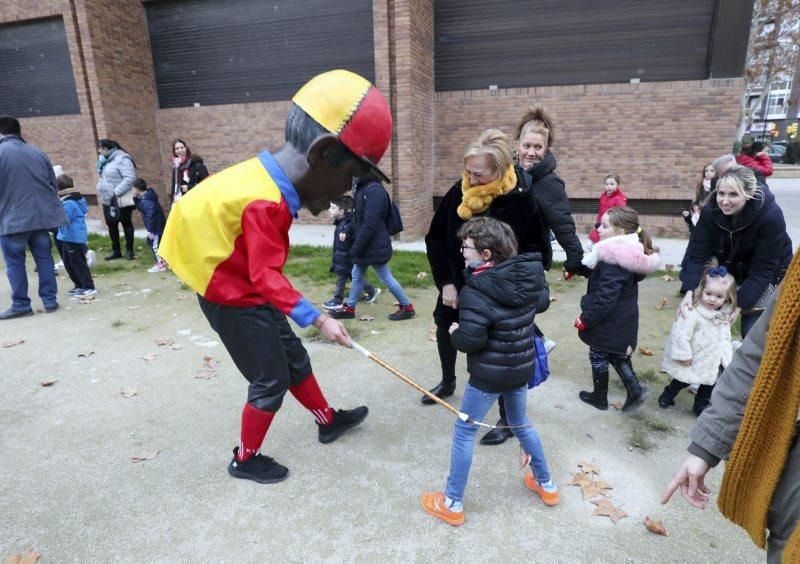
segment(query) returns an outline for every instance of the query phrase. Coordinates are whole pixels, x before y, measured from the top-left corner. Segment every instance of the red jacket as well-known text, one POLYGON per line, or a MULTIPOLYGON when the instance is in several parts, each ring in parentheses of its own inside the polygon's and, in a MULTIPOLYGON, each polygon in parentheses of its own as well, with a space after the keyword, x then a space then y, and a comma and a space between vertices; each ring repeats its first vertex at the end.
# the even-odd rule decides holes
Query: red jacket
POLYGON ((589 236, 590 240, 594 243, 596 243, 600 240, 597 228, 604 214, 613 207, 622 207, 627 205, 627 196, 619 188, 610 196, 604 191, 600 198, 599 205, 599 210, 596 218, 595 225, 589 236))
POLYGON ((773 175, 773 164, 769 156, 765 153, 752 157, 743 153, 736 157, 737 163, 753 170, 756 174, 760 174, 766 177, 773 175))

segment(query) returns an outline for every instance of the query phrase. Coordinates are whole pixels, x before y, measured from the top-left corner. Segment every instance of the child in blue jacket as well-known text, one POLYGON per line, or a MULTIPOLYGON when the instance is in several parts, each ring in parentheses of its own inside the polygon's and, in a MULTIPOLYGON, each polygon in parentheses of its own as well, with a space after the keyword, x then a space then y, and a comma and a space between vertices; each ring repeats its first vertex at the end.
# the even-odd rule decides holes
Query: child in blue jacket
POLYGON ((85 219, 88 211, 88 206, 86 200, 74 186, 73 178, 65 175, 61 175, 56 178, 59 190, 58 195, 69 220, 69 224, 59 228, 56 237, 61 243, 63 261, 65 269, 74 285, 73 289, 67 292, 68 295, 76 297, 87 297, 97 293, 86 257, 87 250, 88 233, 85 219))
POLYGON ((147 239, 152 245, 152 249, 156 262, 147 272, 152 273, 163 272, 168 269, 167 264, 160 257, 158 253, 158 249, 161 237, 163 233, 166 222, 165 216, 162 208, 158 200, 157 193, 152 188, 148 188, 146 181, 141 178, 137 178, 133 181, 134 203, 142 215, 147 233, 147 239))

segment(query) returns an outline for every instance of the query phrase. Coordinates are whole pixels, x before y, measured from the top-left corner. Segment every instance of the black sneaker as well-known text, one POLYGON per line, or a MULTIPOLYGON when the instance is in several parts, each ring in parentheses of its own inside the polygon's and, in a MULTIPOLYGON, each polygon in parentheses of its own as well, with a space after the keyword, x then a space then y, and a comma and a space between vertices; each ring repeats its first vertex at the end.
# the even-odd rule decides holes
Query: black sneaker
POLYGON ((319 441, 324 444, 334 441, 346 431, 360 424, 368 414, 368 409, 365 405, 351 410, 338 410, 333 413, 333 421, 326 425, 321 425, 317 423, 319 432, 319 441))
POLYGON ((415 316, 415 312, 414 308, 412 304, 408 304, 407 306, 399 306, 399 309, 394 313, 389 315, 387 319, 394 321, 405 320, 413 318, 415 316))
POLYGON ((257 453, 253 455, 246 461, 238 461, 237 458, 239 447, 233 449, 233 458, 228 467, 228 471, 230 475, 236 478, 252 480, 261 483, 276 483, 282 481, 288 476, 289 470, 275 461, 271 458, 257 453))
POLYGON ((345 304, 341 306, 343 307, 333 310, 329 310, 329 317, 336 319, 355 319, 355 308, 345 304))

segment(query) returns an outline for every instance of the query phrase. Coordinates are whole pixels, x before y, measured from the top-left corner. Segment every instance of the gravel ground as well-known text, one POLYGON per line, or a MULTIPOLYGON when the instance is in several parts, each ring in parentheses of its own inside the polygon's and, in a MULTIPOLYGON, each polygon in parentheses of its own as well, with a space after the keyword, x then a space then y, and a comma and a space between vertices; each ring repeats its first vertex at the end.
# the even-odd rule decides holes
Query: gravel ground
MULTIPOLYGON (((25 340, 21 345, 0 349, 0 512, 0 556, 35 548, 45 561, 113 560, 118 561, 412 560, 613 561, 682 561, 756 562, 764 559, 744 532, 722 518, 714 506, 701 513, 679 499, 662 508, 659 497, 685 453, 692 397, 685 391, 671 411, 660 411, 654 400, 665 380, 657 371, 676 300, 677 285, 654 277, 641 284, 640 344, 654 350, 654 357, 634 355, 634 368, 649 375, 652 397, 637 420, 611 409, 603 414, 580 403, 576 393, 591 382, 586 349, 571 327, 585 283, 554 283, 556 301, 538 323, 558 344, 551 357, 552 378, 529 395, 529 415, 540 433, 563 498, 559 507, 547 508, 523 487, 516 440, 495 448, 477 446, 465 503, 467 524, 455 529, 424 514, 419 504, 420 492, 444 488, 454 419, 442 408, 420 406, 418 394, 384 370, 352 351, 308 339, 308 348, 322 387, 334 407, 370 406, 370 415, 361 426, 330 445, 318 444, 313 418, 288 396, 265 442, 265 452, 290 468, 289 480, 271 486, 231 479, 225 471, 237 433, 246 384, 202 316, 193 294, 181 288, 170 274, 132 273, 98 277, 98 298, 85 305, 62 296, 60 312, 2 322, 0 341, 25 340), (606 517, 591 516, 594 506, 583 500, 579 489, 565 485, 583 459, 599 465, 602 478, 614 486, 610 500, 630 515, 615 525, 606 517), (653 536, 641 523, 647 515, 664 522, 670 537, 653 536), (158 452, 155 458, 134 464, 131 457, 158 452), (654 308, 662 296, 671 302, 663 311, 654 308), (122 388, 136 388, 136 396, 124 398, 122 388), (204 365, 204 356, 213 356, 214 372, 204 365), (175 347, 155 344, 157 339, 174 341, 175 347), (648 450, 630 444, 653 442, 648 450)), ((355 323, 362 344, 427 387, 438 382, 436 344, 429 340, 434 291, 410 291, 420 315, 409 322, 391 323, 385 317, 393 309, 385 293, 378 305, 361 308, 378 319, 355 323)), ((466 381, 463 358, 459 358, 458 404, 466 381)), ((0 305, 10 302, 5 276, 0 284, 0 305)), ((623 399, 622 387, 612 382, 612 399, 623 399)), ((711 487, 717 491, 722 471, 711 473, 711 487)), ((320 288, 308 294, 319 302, 328 298, 320 288)))

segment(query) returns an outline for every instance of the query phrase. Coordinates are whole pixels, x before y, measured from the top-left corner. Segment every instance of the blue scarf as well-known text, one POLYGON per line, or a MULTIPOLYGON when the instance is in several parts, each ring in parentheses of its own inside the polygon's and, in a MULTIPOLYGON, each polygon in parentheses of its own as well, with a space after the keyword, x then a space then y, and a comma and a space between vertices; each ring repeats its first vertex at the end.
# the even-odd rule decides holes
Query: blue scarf
POLYGON ((98 174, 101 174, 103 169, 107 163, 108 163, 109 159, 107 156, 103 155, 99 155, 98 160, 96 165, 98 174))

